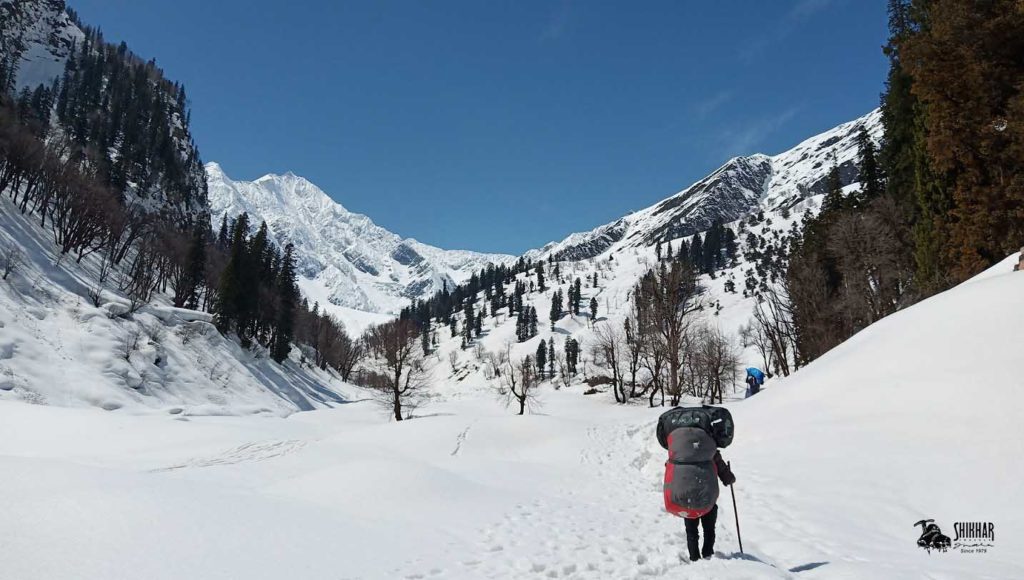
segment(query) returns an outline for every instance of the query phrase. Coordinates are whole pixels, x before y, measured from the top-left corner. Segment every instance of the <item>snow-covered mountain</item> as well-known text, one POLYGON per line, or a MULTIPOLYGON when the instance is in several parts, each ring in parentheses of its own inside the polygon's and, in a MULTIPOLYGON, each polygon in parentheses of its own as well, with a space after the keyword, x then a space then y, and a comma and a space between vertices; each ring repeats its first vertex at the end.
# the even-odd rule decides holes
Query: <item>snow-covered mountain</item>
POLYGON ((589 231, 572 234, 560 242, 553 242, 540 249, 526 253, 528 257, 545 257, 551 254, 562 260, 578 260, 590 258, 615 248, 651 245, 660 240, 668 240, 691 235, 706 230, 717 221, 731 222, 758 210, 779 210, 792 207, 807 198, 825 193, 827 175, 834 160, 838 164, 843 185, 854 183, 858 178, 856 137, 861 127, 866 127, 873 140, 878 141, 882 135, 881 113, 878 109, 866 115, 808 139, 789 150, 773 156, 758 154, 733 158, 708 176, 680 192, 656 204, 589 231))
POLYGON ((349 211, 311 182, 290 172, 283 175, 266 175, 254 181, 236 181, 227 176, 217 163, 208 163, 207 167, 210 207, 214 227, 218 228, 225 215, 229 220, 246 211, 254 224, 265 221, 272 236, 279 244, 294 243, 301 280, 300 285, 309 299, 337 307, 343 321, 359 326, 359 313, 394 314, 413 299, 426 297, 441 289, 464 281, 490 263, 509 263, 515 260, 514 256, 441 249, 396 234, 375 224, 369 217, 349 211))
POLYGON ((18 88, 48 85, 63 72, 65 63, 73 45, 84 40, 84 34, 68 14, 63 0, 2 0, 0 4, 0 56, 10 60, 3 64, 13 64, 16 71, 14 84, 18 88))

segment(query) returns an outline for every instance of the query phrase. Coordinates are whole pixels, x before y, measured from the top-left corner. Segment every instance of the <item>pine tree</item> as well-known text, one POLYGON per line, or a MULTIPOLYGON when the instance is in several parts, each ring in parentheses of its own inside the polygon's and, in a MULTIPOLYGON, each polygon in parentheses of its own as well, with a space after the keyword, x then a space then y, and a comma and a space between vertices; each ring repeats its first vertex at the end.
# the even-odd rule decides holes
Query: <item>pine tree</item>
POLYGON ((537 335, 538 329, 538 319, 536 309, 535 307, 531 306, 530 309, 529 317, 528 338, 532 338, 532 337, 537 335))
POLYGON ((186 260, 187 266, 186 284, 187 288, 185 296, 184 306, 189 309, 195 310, 199 308, 199 290, 206 280, 206 248, 207 242, 205 228, 197 225, 193 235, 186 260))
POLYGON ((864 205, 880 196, 882 192, 882 185, 876 155, 875 146, 865 126, 859 128, 857 138, 859 169, 861 188, 857 200, 858 204, 864 205))
POLYGON ((570 375, 576 375, 580 347, 578 342, 573 337, 567 337, 564 344, 564 349, 566 357, 566 362, 567 370, 570 375))
POLYGON ((592 322, 597 319, 598 303, 596 297, 592 297, 590 303, 590 316, 592 322))
POLYGON ((701 264, 703 264, 703 246, 701 237, 699 233, 693 235, 693 238, 690 247, 690 263, 696 268, 700 268, 701 264))
POLYGON ((431 352, 431 342, 430 338, 431 334, 430 320, 429 318, 421 324, 420 339, 421 337, 421 346, 424 356, 428 356, 431 352))
POLYGON ((295 309, 300 296, 297 284, 293 245, 290 243, 286 245, 277 282, 277 288, 279 300, 275 332, 271 355, 276 362, 281 363, 287 358, 291 348, 291 343, 294 338, 294 327, 295 309))
POLYGON ((842 184, 838 165, 833 154, 833 160, 831 168, 826 179, 826 193, 822 203, 821 214, 828 214, 839 211, 847 207, 842 192, 842 184))
POLYGON ((555 370, 555 355, 554 338, 549 339, 547 344, 548 348, 547 358, 549 377, 553 379, 555 370))
POLYGON ((476 318, 473 303, 471 300, 467 300, 463 310, 464 315, 463 328, 464 345, 467 345, 472 342, 473 335, 476 325, 476 318))
POLYGON ((545 282, 543 265, 540 263, 538 263, 535 268, 535 272, 537 280, 537 287, 540 292, 544 292, 546 289, 545 282))
POLYGON ((219 247, 223 248, 227 248, 229 243, 229 239, 227 217, 226 213, 222 218, 222 220, 217 239, 219 247))
POLYGON ((580 279, 578 276, 574 282, 572 289, 572 295, 570 299, 571 306, 571 310, 574 316, 579 316, 582 291, 582 284, 580 279))
POLYGON ((731 228, 726 228, 725 231, 723 243, 724 248, 725 258, 730 265, 734 264, 738 254, 738 246, 736 234, 731 228))
POLYGON ((546 341, 542 339, 539 344, 537 349, 535 358, 536 364, 540 378, 544 378, 545 369, 547 361, 547 346, 546 341))
POLYGON ((552 329, 554 329, 556 322, 561 316, 562 307, 561 304, 560 290, 555 292, 552 292, 550 314, 549 312, 549 317, 552 329))
POLYGON ((235 220, 231 234, 229 259, 221 278, 216 305, 216 324, 221 333, 227 333, 233 326, 237 328, 242 316, 243 277, 246 266, 246 248, 248 225, 248 215, 244 212, 235 220))

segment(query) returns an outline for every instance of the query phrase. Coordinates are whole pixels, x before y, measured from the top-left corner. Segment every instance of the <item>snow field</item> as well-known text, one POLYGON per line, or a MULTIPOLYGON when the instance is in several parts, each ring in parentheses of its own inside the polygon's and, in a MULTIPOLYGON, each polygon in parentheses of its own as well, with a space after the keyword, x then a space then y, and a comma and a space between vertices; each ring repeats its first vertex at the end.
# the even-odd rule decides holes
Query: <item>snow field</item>
POLYGON ((692 564, 680 560, 685 548, 681 521, 663 512, 660 490, 664 456, 652 433, 660 409, 613 405, 608 395, 582 396, 580 387, 542 391, 539 413, 515 417, 488 393, 459 388, 459 396, 422 408, 417 419, 395 424, 368 400, 286 417, 171 417, 0 403, 0 457, 5 475, 0 535, 9 539, 4 572, 14 578, 476 578, 1015 578, 1023 575, 1024 512, 1013 499, 1024 471, 1019 461, 1022 429, 1014 414, 1024 396, 1015 368, 1024 309, 1024 274, 1009 272, 1009 260, 986 277, 941 294, 876 324, 836 350, 752 399, 728 403, 737 421, 737 439, 723 454, 733 465, 746 556, 739 556, 728 489, 721 494, 716 559, 692 564), (949 527, 953 521, 993 520, 997 529, 996 545, 987 554, 927 553, 916 547, 914 522, 928 516, 949 527))

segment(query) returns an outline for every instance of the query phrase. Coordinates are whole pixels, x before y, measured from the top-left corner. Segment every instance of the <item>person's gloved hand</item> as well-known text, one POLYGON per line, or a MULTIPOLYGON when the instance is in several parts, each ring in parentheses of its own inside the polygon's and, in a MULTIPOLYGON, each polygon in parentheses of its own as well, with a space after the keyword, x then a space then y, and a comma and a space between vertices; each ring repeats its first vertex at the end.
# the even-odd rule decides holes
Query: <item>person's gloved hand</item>
POLYGON ((721 478, 723 483, 727 486, 731 486, 736 481, 736 477, 731 473, 723 473, 721 478))

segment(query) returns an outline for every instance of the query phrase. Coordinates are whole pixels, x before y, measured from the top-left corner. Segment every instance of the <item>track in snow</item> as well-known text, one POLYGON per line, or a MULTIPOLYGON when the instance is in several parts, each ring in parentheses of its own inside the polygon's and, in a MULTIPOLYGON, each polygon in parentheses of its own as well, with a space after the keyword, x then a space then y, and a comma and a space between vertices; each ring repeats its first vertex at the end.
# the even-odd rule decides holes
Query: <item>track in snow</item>
POLYGON ((302 440, 281 440, 277 441, 253 442, 244 444, 217 455, 201 458, 193 458, 179 464, 152 470, 157 472, 228 465, 250 462, 263 461, 283 456, 294 452, 305 446, 307 442, 302 440))
MULTIPOLYGON (((720 505, 716 559, 694 563, 688 562, 682 521, 668 516, 661 508, 660 477, 663 461, 651 452, 649 442, 655 437, 653 424, 635 424, 594 426, 587 428, 585 447, 581 449, 578 475, 550 494, 528 502, 519 502, 497 517, 491 524, 478 529, 470 552, 463 543, 428 560, 412 559, 393 571, 393 576, 413 580, 436 578, 559 578, 576 579, 705 577, 709 575, 730 577, 789 578, 794 576, 750 556, 740 557, 731 521, 731 504, 724 493, 720 505)), ((453 456, 458 455, 469 427, 459 434, 453 456)))

